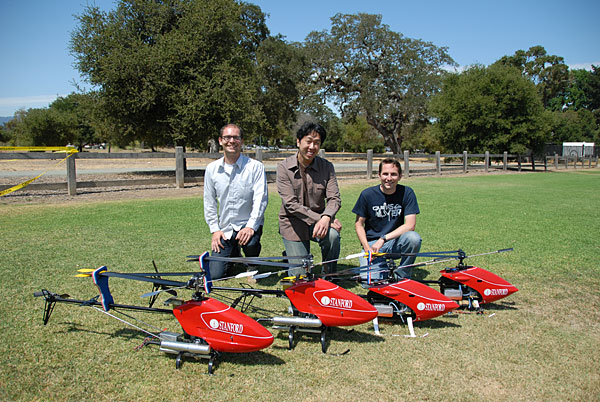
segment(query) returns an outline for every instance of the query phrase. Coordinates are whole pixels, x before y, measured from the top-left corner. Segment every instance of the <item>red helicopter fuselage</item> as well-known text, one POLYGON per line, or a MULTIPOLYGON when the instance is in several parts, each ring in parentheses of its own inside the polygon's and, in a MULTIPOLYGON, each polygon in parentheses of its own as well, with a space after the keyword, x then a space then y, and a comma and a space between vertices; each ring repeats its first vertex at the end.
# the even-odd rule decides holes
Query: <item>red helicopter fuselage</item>
POLYGON ((450 288, 448 280, 472 289, 478 293, 481 298, 480 303, 488 303, 496 301, 506 297, 518 291, 518 288, 513 285, 502 278, 484 269, 472 266, 461 268, 449 268, 439 271, 443 277, 441 281, 445 289, 450 288))
POLYGON ((189 335, 201 338, 213 349, 220 352, 241 353, 257 351, 269 346, 273 343, 274 338, 270 331, 253 319, 237 310, 217 300, 210 298, 194 301, 188 301, 173 309, 173 313, 185 332, 189 335))
POLYGON ((347 326, 358 325, 373 320, 377 315, 377 311, 375 307, 359 296, 328 281, 321 279, 315 280, 300 280, 284 291, 290 301, 300 312, 312 314, 318 317, 322 324, 329 327, 338 326, 347 326))
POLYGON ((431 319, 447 313, 459 307, 457 303, 433 289, 419 282, 409 279, 405 279, 395 283, 378 285, 369 288, 370 291, 397 301, 405 305, 411 309, 414 314, 415 321, 423 321, 431 319))

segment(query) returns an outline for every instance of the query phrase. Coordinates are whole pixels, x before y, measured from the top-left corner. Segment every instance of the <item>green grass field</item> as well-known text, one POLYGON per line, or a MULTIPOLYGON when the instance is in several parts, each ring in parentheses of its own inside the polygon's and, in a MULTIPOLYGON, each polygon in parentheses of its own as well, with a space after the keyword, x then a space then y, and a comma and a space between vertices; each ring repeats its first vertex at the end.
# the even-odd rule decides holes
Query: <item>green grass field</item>
MULTIPOLYGON (((461 314, 416 324, 417 338, 405 338, 407 327, 392 323, 382 324, 382 337, 374 336, 371 324, 331 331, 330 354, 321 354, 318 338, 304 335, 293 351, 287 350, 287 333, 276 334, 274 345, 260 352, 223 356, 213 376, 206 375, 206 361, 186 360, 181 370, 175 370, 175 359, 152 346, 136 351, 145 335, 90 308, 58 304, 47 327, 42 325, 43 300, 31 296, 42 288, 84 299, 98 294, 90 279, 74 278, 77 269, 105 265, 118 272, 149 272, 153 259, 161 270, 178 271, 196 268, 184 256, 208 250, 211 238, 203 218, 201 199, 171 199, 60 205, 0 205, 0 325, 2 336, 0 351, 0 400, 495 400, 599 400, 600 394, 600 274, 597 262, 600 255, 600 170, 586 171, 411 179, 402 181, 415 189, 421 209, 416 228, 424 239, 422 251, 463 249, 470 254, 512 247, 514 252, 475 258, 467 261, 496 273, 518 287, 520 292, 487 307, 485 315, 461 314), (350 349, 347 355, 336 357, 335 353, 350 349)), ((342 185, 342 256, 359 251, 351 210, 360 191, 375 180, 342 185)), ((263 239, 263 255, 280 255, 283 247, 277 231, 278 195, 271 193, 263 239)), ((116 302, 142 304, 141 294, 149 291, 150 285, 128 281, 110 280, 116 302)), ((180 327, 173 317, 137 313, 142 320, 179 333, 180 327)), ((282 314, 288 309, 285 299, 258 300, 263 306, 282 314)), ((437 280, 441 265, 416 270, 417 276, 437 280)), ((258 285, 278 289, 277 282, 269 278, 258 285)), ((362 287, 350 285, 350 290, 362 293, 362 287)))

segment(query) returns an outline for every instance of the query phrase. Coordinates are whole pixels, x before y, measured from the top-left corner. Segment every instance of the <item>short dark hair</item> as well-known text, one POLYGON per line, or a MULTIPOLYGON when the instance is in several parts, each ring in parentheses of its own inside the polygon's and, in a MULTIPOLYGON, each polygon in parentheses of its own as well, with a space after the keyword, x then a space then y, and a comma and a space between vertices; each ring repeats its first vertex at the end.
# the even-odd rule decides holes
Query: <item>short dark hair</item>
POLYGON ((222 137, 223 135, 224 130, 229 127, 233 127, 238 129, 240 134, 240 137, 243 138, 243 132, 242 128, 238 126, 239 125, 232 123, 228 123, 230 124, 227 124, 220 129, 220 135, 218 136, 222 137))
POLYGON ((385 158, 380 162, 378 171, 380 175, 382 171, 382 166, 385 164, 392 164, 397 167, 400 176, 401 174, 402 176, 402 171, 400 162, 397 159, 393 158, 385 158))
POLYGON ((302 140, 305 136, 313 132, 318 133, 320 137, 321 143, 324 143, 326 136, 326 131, 324 127, 317 123, 307 121, 301 126, 296 135, 298 140, 302 140))

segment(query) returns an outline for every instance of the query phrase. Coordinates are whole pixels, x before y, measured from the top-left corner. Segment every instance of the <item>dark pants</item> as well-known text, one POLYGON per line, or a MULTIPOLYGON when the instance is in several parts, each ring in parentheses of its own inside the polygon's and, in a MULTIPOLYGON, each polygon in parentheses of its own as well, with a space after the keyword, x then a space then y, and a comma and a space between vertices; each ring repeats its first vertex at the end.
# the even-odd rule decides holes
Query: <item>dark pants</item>
MULTIPOLYGON (((221 239, 221 243, 223 244, 224 248, 219 251, 221 252, 212 252, 211 256, 228 257, 241 257, 240 247, 236 238, 238 232, 235 230, 229 240, 221 239)), ((246 257, 255 257, 259 256, 261 249, 260 239, 261 239, 263 227, 261 225, 255 232, 247 244, 241 247, 246 257)), ((224 261, 211 261, 209 267, 212 279, 222 278, 226 272, 228 263, 224 261)))
MULTIPOLYGON (((312 238, 311 240, 301 241, 294 241, 283 239, 283 241, 287 256, 305 256, 310 254, 310 241, 316 241, 321 249, 322 261, 327 261, 336 260, 339 258, 340 250, 340 233, 336 230, 330 227, 327 234, 323 239, 318 239, 312 238)), ((337 261, 335 261, 323 266, 324 272, 333 273, 337 271, 337 261)), ((292 276, 301 275, 306 273, 303 268, 290 268, 288 271, 288 275, 292 276)), ((289 263, 300 263, 300 260, 290 259, 289 263)), ((311 225, 310 231, 314 230, 314 225, 311 225)))

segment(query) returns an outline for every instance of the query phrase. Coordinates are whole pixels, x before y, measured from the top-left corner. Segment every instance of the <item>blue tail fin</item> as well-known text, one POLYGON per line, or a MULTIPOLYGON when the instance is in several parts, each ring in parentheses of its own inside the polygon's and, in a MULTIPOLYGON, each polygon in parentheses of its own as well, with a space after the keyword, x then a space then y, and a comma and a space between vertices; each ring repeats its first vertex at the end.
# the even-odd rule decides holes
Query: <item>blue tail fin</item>
POLYGON ((210 271, 209 261, 207 257, 209 257, 209 253, 205 252, 200 256, 199 260, 201 269, 203 270, 205 274, 204 279, 204 287, 206 294, 210 293, 213 285, 211 276, 210 271))
POLYGON ((101 266, 92 273, 93 280, 100 292, 100 301, 105 311, 110 311, 110 305, 115 303, 109 289, 109 283, 108 285, 109 277, 107 276, 101 275, 101 273, 107 271, 106 266, 101 266))

